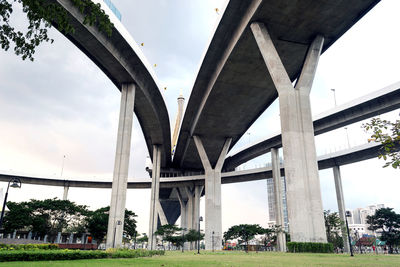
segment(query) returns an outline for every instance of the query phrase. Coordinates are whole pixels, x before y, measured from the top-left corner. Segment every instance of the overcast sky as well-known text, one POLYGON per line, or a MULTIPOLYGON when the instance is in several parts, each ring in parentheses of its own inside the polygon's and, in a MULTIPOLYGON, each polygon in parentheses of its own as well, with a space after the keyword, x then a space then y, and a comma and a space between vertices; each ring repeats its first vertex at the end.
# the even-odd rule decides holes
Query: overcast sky
MULTIPOLYGON (((65 179, 78 179, 111 181, 114 162, 120 93, 98 67, 56 30, 51 30, 50 34, 56 41, 52 44, 44 44, 36 51, 34 63, 23 61, 11 52, 0 51, 0 173, 5 173, 65 179), (61 173, 64 154, 66 156, 62 178, 61 173)), ((162 87, 167 87, 166 91, 162 90, 169 112, 171 125, 174 124, 177 106, 176 99, 181 88, 187 101, 203 54, 216 23, 220 18, 226 4, 224 0, 128 0, 113 0, 114 4, 122 14, 122 22, 138 44, 144 42, 143 51, 151 65, 157 64, 154 70, 162 87)), ((335 88, 338 105, 387 86, 400 80, 399 70, 400 54, 398 46, 400 37, 397 33, 400 25, 398 18, 400 7, 399 0, 384 0, 322 55, 311 95, 313 114, 318 114, 334 106, 331 88, 335 88)), ((400 186, 400 171, 382 167, 383 162, 375 159, 341 167, 346 206, 350 209, 380 203, 396 208, 400 213, 400 198, 397 191, 400 186)), ((265 181, 222 185, 222 201, 223 231, 235 223, 256 223, 267 226, 267 193, 265 181)), ((349 140, 351 145, 365 143, 368 137, 358 124, 348 126, 348 141, 346 131, 342 128, 316 138, 318 155, 344 148, 349 140)), ((276 101, 254 124, 233 150, 265 137, 280 130, 278 105, 276 101)), ((140 127, 136 119, 134 124, 130 165, 129 180, 150 179, 144 170, 145 160, 148 154, 140 127)), ((148 225, 150 189, 128 190, 127 207, 138 214, 139 232, 147 232, 148 225)), ((100 189, 80 189, 70 188, 69 199, 79 204, 85 204, 94 209, 109 205, 112 190, 100 189)), ((19 189, 10 189, 9 201, 62 197, 63 188, 26 185, 19 189)), ((320 171, 321 186, 324 209, 337 210, 332 170, 320 171)), ((248 168, 269 162, 269 154, 246 164, 248 168)), ((386 116, 393 119, 400 114, 398 110, 386 116)), ((17 13, 16 23, 21 23, 21 16, 17 13)))

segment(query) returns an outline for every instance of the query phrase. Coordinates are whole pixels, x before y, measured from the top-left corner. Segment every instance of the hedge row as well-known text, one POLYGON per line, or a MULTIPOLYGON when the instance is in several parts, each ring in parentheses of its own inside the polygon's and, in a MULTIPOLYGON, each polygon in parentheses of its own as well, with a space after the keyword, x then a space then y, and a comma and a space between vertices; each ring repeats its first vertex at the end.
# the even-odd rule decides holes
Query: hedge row
POLYGON ((59 249, 59 248, 58 244, 0 244, 0 250, 39 250, 37 249, 44 250, 55 250, 59 249))
POLYGON ((289 252, 298 253, 302 252, 321 253, 333 253, 334 249, 333 248, 333 244, 329 243, 322 243, 302 242, 289 242, 288 241, 287 246, 289 252))
POLYGON ((93 251, 73 250, 15 250, 13 251, 0 251, 0 262, 15 261, 40 261, 67 260, 88 259, 111 258, 131 258, 146 257, 150 257, 154 255, 164 255, 164 251, 131 250, 100 251, 98 250, 93 251))

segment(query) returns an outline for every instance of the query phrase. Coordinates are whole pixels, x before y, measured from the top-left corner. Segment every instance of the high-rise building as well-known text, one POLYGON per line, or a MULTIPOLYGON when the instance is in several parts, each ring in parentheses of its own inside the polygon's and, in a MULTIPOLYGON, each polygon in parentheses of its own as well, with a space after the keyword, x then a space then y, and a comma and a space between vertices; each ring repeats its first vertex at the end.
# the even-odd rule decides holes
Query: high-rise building
MULTIPOLYGON (((268 204, 268 225, 270 226, 275 225, 276 220, 275 203, 275 192, 273 179, 267 179, 267 184, 268 204)), ((286 184, 285 177, 281 177, 282 187, 283 191, 282 196, 283 203, 284 223, 284 228, 288 233, 288 215, 287 211, 286 190, 286 184)))
POLYGON ((352 216, 347 218, 350 230, 354 231, 352 232, 357 232, 357 234, 360 238, 363 234, 367 234, 374 235, 376 234, 372 231, 368 229, 367 217, 370 216, 375 215, 376 210, 382 208, 386 207, 385 206, 384 204, 379 204, 375 205, 370 205, 365 208, 357 208, 355 209, 351 212, 352 216))

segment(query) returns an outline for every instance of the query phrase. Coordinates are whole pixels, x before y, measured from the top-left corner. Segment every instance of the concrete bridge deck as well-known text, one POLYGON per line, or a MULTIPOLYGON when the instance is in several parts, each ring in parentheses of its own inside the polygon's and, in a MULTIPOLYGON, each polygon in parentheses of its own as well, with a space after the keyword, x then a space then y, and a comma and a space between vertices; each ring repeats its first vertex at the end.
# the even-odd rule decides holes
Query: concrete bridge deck
POLYGON ((278 95, 249 26, 253 22, 261 22, 266 25, 291 81, 297 80, 303 64, 308 48, 315 36, 320 35, 324 36, 325 40, 322 51, 326 50, 379 1, 371 0, 323 1, 304 0, 300 1, 282 0, 276 1, 246 0, 230 0, 210 43, 199 71, 185 113, 173 162, 174 167, 184 169, 203 169, 192 135, 196 135, 202 138, 204 147, 212 166, 215 165, 226 138, 232 137, 230 148, 234 145, 259 116, 268 108, 278 95))
MULTIPOLYGON (((313 118, 314 130, 315 135, 322 134, 356 122, 400 108, 400 82, 398 82, 376 91, 370 94, 366 95, 322 113, 313 118)), ((282 143, 281 134, 274 134, 262 140, 236 151, 226 158, 224 168, 228 170, 233 169, 242 164, 259 156, 269 152, 271 148, 277 148, 282 147, 282 143)))
POLYGON ((66 11, 71 24, 75 30, 73 34, 64 35, 81 50, 85 54, 106 74, 120 91, 123 84, 132 83, 136 84, 134 107, 134 111, 142 129, 145 139, 149 154, 153 156, 153 144, 162 145, 162 167, 170 166, 171 158, 171 139, 170 126, 168 112, 157 81, 155 74, 140 48, 119 20, 102 0, 93 0, 93 2, 101 4, 101 8, 105 10, 114 26, 111 37, 100 31, 95 27, 83 24, 83 17, 80 11, 68 0, 49 1, 62 7, 66 11))

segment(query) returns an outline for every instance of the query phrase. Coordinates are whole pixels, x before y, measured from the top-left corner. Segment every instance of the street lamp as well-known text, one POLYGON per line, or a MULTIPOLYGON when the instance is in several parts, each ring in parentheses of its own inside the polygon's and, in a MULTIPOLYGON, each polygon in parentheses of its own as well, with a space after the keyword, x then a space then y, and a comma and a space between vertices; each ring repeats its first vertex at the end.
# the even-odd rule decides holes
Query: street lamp
POLYGON ((214 252, 214 236, 215 232, 213 230, 212 232, 212 252, 214 252))
POLYGON ((344 128, 346 132, 346 134, 347 140, 348 148, 350 148, 350 144, 349 140, 348 129, 349 128, 345 127, 344 128))
POLYGON ((203 217, 201 216, 199 217, 198 228, 198 242, 197 246, 198 250, 198 254, 200 254, 200 241, 201 237, 200 228, 200 222, 203 221, 203 217))
POLYGON ((336 97, 336 93, 335 89, 331 89, 332 93, 333 91, 334 100, 335 108, 337 106, 336 97))
POLYGON ((348 225, 347 217, 352 217, 351 213, 350 211, 346 211, 346 226, 347 230, 348 238, 350 249, 351 254, 352 258, 354 256, 352 247, 350 233, 348 225))
POLYGON ((18 178, 11 178, 8 183, 7 190, 5 196, 1 213, 0 222, 0 231, 2 228, 3 220, 6 204, 8 195, 8 191, 10 186, 13 188, 21 188, 21 180, 18 178), (11 186, 10 184, 11 182, 11 186))

